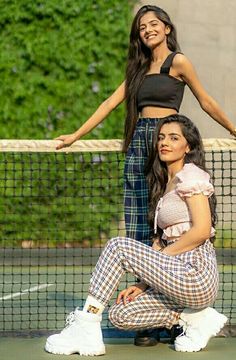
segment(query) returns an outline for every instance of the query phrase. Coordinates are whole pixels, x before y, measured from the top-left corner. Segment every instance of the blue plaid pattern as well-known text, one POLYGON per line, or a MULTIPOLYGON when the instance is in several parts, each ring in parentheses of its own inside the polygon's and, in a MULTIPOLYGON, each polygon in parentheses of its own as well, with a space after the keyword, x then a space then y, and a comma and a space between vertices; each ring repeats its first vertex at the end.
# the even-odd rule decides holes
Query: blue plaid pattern
POLYGON ((148 156, 150 145, 151 147, 153 136, 153 131, 155 130, 158 118, 140 118, 137 122, 133 137, 127 152, 124 170, 124 210, 125 216, 126 236, 128 237, 148 244, 153 231, 150 227, 147 220, 148 210, 148 196, 149 192, 144 172, 144 167, 148 156))
POLYGON ((202 245, 191 251, 175 256, 169 256, 154 250, 149 246, 135 240, 128 238, 117 237, 110 240, 103 251, 94 270, 90 283, 89 293, 106 306, 119 285, 122 276, 127 272, 133 274, 137 278, 149 285, 149 288, 140 296, 126 305, 122 303, 118 305, 114 304, 110 310, 109 315, 111 322, 117 327, 123 329, 140 329, 162 327, 170 328, 178 322, 179 314, 186 307, 190 308, 201 309, 210 305, 215 301, 218 289, 218 275, 215 252, 212 243, 208 240, 202 245))

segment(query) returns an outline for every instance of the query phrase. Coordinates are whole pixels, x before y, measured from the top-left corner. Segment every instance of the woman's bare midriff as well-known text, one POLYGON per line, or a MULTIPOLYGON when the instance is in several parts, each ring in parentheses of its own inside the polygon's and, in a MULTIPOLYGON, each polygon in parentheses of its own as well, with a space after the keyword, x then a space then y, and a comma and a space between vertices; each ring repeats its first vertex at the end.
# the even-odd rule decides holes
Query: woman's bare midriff
POLYGON ((147 106, 143 108, 140 114, 140 117, 145 118, 161 118, 166 117, 170 115, 177 114, 177 111, 174 109, 166 108, 162 108, 151 106, 147 106))

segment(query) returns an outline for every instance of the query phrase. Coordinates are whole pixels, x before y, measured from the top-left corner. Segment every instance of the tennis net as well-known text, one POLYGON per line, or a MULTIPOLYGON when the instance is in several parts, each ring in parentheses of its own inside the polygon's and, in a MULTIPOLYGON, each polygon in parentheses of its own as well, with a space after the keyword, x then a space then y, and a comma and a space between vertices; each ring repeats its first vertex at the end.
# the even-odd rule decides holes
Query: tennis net
MULTIPOLYGON (((0 289, 0 330, 1 334, 18 333, 37 334, 63 328, 65 316, 77 306, 82 306, 86 297, 92 270, 107 240, 112 237, 125 235, 123 212, 123 178, 124 156, 121 151, 121 140, 80 141, 65 149, 55 151, 57 141, 9 140, 0 140, 0 266, 1 270, 0 289)), ((220 290, 214 307, 229 317, 228 335, 236 325, 236 265, 235 261, 236 247, 234 239, 236 234, 236 164, 236 144, 235 140, 219 139, 204 140, 208 167, 212 174, 218 202, 218 219, 216 243, 220 275, 220 290)), ((105 314, 103 322, 103 329, 108 332, 114 329, 105 314)), ((119 290, 135 280, 128 274, 121 284, 119 290)))

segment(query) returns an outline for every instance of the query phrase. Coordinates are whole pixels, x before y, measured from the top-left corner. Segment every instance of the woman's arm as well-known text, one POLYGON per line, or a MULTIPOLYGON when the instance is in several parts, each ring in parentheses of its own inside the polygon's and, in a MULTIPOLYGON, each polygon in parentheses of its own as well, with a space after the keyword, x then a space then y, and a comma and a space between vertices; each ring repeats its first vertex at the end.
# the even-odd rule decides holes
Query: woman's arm
POLYGON ((152 241, 152 249, 156 250, 160 250, 162 247, 162 243, 161 243, 159 238, 160 237, 156 238, 152 241))
POLYGON ((82 137, 88 133, 100 123, 121 103, 125 100, 125 80, 116 90, 113 94, 102 103, 88 120, 76 131, 72 134, 66 135, 61 135, 55 139, 60 140, 63 142, 57 146, 57 149, 60 149, 64 147, 69 146, 74 142, 82 137))
POLYGON ((192 225, 191 229, 182 235, 179 240, 166 247, 162 252, 162 253, 173 256, 192 250, 202 244, 205 240, 209 239, 211 232, 211 214, 208 200, 207 196, 202 194, 198 194, 190 197, 186 197, 185 200, 188 206, 191 216, 192 221, 192 225))
POLYGON ((198 101, 202 109, 212 117, 216 121, 226 129, 234 136, 236 136, 236 128, 234 124, 233 124, 222 110, 217 102, 206 92, 198 78, 197 74, 191 62, 182 54, 177 54, 174 59, 173 64, 174 69, 176 70, 178 74, 186 83, 198 101))

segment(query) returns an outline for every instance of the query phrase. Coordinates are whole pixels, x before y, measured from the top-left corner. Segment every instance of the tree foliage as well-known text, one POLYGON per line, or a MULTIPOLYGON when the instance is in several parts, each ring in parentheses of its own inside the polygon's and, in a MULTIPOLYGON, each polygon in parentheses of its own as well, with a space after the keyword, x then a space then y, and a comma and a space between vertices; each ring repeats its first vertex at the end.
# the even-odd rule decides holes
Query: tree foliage
MULTIPOLYGON (((0 74, 1 78, 0 93, 0 104, 1 138, 30 139, 51 139, 63 133, 73 132, 90 116, 101 102, 110 95, 123 80, 126 60, 131 12, 133 1, 101 0, 1 0, 0 5, 0 74)), ((53 154, 45 154, 45 163, 39 164, 37 157, 29 155, 29 160, 20 155, 1 157, 0 168, 1 183, 0 192, 0 237, 4 246, 21 245, 23 240, 42 244, 46 242, 54 246, 73 241, 81 243, 87 240, 93 243, 110 236, 120 219, 123 208, 122 193, 112 185, 109 178, 122 179, 116 162, 111 161, 104 155, 99 162, 93 161, 85 166, 79 153, 75 158, 73 165, 69 164, 69 154, 58 166, 58 161, 53 154), (74 203, 70 204, 68 199, 73 199, 74 203)), ((120 138, 123 134, 124 107, 121 106, 109 116, 105 125, 102 124, 86 137, 95 138, 120 138)))
MULTIPOLYGON (((126 60, 132 2, 128 1, 108 0, 30 0, 2 0, 0 4, 0 27, 1 31, 0 54, 0 74, 1 78, 0 95, 1 138, 36 138, 41 139, 52 138, 61 133, 71 132, 78 128, 93 112, 102 100, 111 94, 123 80, 126 60)), ((114 138, 122 137, 123 129, 124 108, 120 107, 110 116, 105 126, 101 126, 92 133, 89 137, 98 138, 114 138)))

